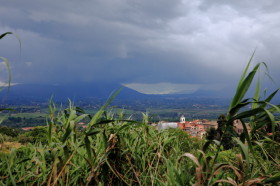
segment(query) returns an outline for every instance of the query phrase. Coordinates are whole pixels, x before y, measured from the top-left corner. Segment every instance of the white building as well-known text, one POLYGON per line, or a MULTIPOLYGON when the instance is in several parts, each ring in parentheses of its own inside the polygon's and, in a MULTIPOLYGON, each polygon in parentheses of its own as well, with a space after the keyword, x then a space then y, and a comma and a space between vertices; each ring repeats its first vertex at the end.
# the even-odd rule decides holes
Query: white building
POLYGON ((177 128, 178 126, 176 122, 169 122, 167 123, 159 123, 158 126, 158 130, 163 130, 171 128, 177 128))

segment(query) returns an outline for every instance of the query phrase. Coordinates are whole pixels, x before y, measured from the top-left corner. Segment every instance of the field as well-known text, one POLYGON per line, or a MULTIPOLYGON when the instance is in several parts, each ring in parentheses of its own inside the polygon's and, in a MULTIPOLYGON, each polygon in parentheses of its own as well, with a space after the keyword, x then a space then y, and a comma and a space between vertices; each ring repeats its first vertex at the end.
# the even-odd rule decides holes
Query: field
MULTIPOLYGON (((150 122, 169 121, 178 121, 181 114, 186 116, 187 120, 200 119, 217 120, 218 116, 227 112, 226 108, 212 108, 206 107, 198 108, 189 107, 191 108, 184 108, 180 109, 172 108, 149 108, 143 113, 149 113, 150 117, 150 122)), ((0 120, 2 125, 6 126, 19 128, 26 127, 30 127, 46 125, 46 119, 48 115, 48 108, 43 105, 40 107, 40 111, 36 111, 39 107, 28 106, 29 110, 20 109, 27 106, 18 105, 13 107, 14 111, 5 112, 0 113, 0 120)), ((117 106, 107 108, 107 112, 111 112, 115 114, 121 113, 130 118, 136 121, 142 121, 142 111, 138 111, 137 108, 131 109, 120 108, 117 106)), ((92 114, 99 112, 97 108, 86 108, 84 112, 92 114)))

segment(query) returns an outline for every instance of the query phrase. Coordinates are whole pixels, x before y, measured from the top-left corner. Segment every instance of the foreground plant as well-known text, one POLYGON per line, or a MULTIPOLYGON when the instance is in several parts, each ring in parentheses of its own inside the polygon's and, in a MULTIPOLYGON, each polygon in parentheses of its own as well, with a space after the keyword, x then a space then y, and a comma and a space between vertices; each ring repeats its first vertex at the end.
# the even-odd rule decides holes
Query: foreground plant
MULTIPOLYGON (((271 129, 267 132, 271 132, 274 137, 276 124, 274 114, 280 111, 280 106, 271 104, 271 100, 277 93, 279 89, 276 90, 262 101, 260 98, 260 82, 258 78, 253 98, 244 98, 252 84, 256 74, 262 65, 267 69, 266 63, 258 63, 249 73, 248 70, 254 55, 253 53, 241 77, 237 87, 236 92, 231 102, 227 115, 219 118, 219 124, 217 140, 208 140, 205 144, 198 159, 193 155, 189 153, 183 155, 193 160, 197 166, 196 171, 197 180, 194 182, 198 185, 210 185, 222 182, 234 185, 251 185, 261 183, 275 183, 280 181, 279 173, 267 170, 266 166, 260 158, 256 154, 253 146, 260 145, 260 139, 257 132, 260 130, 264 130, 271 129), (241 154, 236 157, 239 162, 238 166, 228 162, 224 163, 218 163, 217 160, 219 157, 222 148, 229 149, 239 145, 241 154), (243 133, 238 137, 234 130, 234 121, 238 120, 242 123, 243 129, 243 133), (207 152, 212 143, 216 145, 216 150, 214 157, 207 155, 207 152), (220 170, 231 170, 231 176, 226 179, 223 179, 225 173, 220 170), (245 123, 245 119, 249 120, 249 125, 251 129, 250 133, 245 123), (251 109, 247 110, 246 109, 248 105, 251 105, 251 109)), ((268 165, 278 167, 278 172, 280 166, 279 161, 271 161, 268 165)), ((267 156, 267 152, 262 148, 265 156, 267 156)))
POLYGON ((75 106, 70 102, 69 107, 61 111, 58 110, 55 104, 50 103, 50 116, 48 119, 48 144, 42 144, 38 141, 34 144, 30 144, 17 150, 13 150, 0 159, 0 185, 81 185, 162 185, 167 184, 172 185, 176 182, 178 184, 189 183, 192 178, 192 173, 187 169, 191 164, 189 160, 179 158, 184 151, 193 152, 198 148, 201 148, 201 141, 189 138, 187 134, 180 130, 158 131, 148 124, 148 115, 144 113, 143 122, 138 122, 124 118, 122 113, 117 117, 106 109, 113 98, 111 98, 95 115, 87 114, 81 109, 75 106), (86 129, 80 130, 78 127, 81 121, 88 123, 86 129))
MULTIPOLYGON (((10 62, 4 57, 0 56, 0 59, 3 60, 3 61, 5 64, 7 68, 8 74, 8 87, 10 88, 12 76, 11 77, 10 62)), ((14 35, 17 39, 19 43, 20 47, 21 50, 21 42, 19 36, 11 32, 6 32, 0 35, 0 40, 7 36, 8 35, 14 35)), ((0 90, 1 91, 3 87, 1 87, 0 90)))

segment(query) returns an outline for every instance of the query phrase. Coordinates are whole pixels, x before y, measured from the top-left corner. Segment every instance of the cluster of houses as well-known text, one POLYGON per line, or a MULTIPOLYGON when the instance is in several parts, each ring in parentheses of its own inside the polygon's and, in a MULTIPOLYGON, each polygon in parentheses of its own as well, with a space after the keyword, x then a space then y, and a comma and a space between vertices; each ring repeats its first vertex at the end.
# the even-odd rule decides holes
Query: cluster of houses
MULTIPOLYGON (((206 119, 189 121, 186 121, 186 118, 182 115, 179 122, 167 122, 161 121, 157 124, 151 124, 158 128, 158 130, 163 130, 171 128, 179 128, 194 137, 199 137, 201 138, 206 135, 206 131, 211 128, 213 128, 217 129, 218 127, 217 121, 210 121, 206 119)), ((235 131, 239 134, 243 133, 243 128, 242 124, 239 120, 235 120, 233 124, 234 126, 235 131)), ((81 122, 77 124, 79 128, 86 128, 86 124, 82 122, 81 122)), ((26 128, 22 128, 22 130, 27 131, 31 130, 35 127, 24 127, 26 128)), ((248 124, 246 124, 248 132, 249 130, 250 132, 250 128, 248 124)))
MULTIPOLYGON (((179 122, 168 122, 160 121, 157 126, 158 128, 158 130, 163 130, 171 128, 179 128, 194 137, 202 137, 205 135, 207 130, 212 127, 213 128, 217 129, 218 126, 217 121, 209 121, 205 119, 200 120, 186 121, 186 118, 182 115, 179 122)), ((243 128, 241 123, 239 120, 235 120, 237 121, 234 121, 234 127, 237 133, 241 134, 243 132, 243 128)))

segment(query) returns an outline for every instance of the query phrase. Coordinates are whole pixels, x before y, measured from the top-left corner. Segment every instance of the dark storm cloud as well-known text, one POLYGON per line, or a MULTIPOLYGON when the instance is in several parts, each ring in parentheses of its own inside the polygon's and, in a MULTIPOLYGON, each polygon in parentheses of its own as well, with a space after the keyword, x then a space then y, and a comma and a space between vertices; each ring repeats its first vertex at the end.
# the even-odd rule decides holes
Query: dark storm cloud
POLYGON ((30 82, 53 83, 88 81, 112 81, 125 84, 134 83, 152 83, 195 84, 195 86, 208 84, 222 85, 236 82, 253 50, 258 46, 255 61, 266 61, 272 69, 271 73, 280 79, 274 69, 280 68, 278 61, 280 55, 278 51, 280 40, 280 24, 278 20, 280 14, 278 1, 240 1, 199 1, 161 0, 157 1, 139 0, 106 0, 84 1, 40 1, 40 2, 28 1, 2 1, 0 9, 0 27, 2 31, 12 31, 20 35, 22 43, 22 54, 21 63, 15 63, 18 59, 16 41, 11 38, 6 38, 0 43, 1 55, 13 60, 12 67, 14 74, 14 81, 24 83, 30 82))

